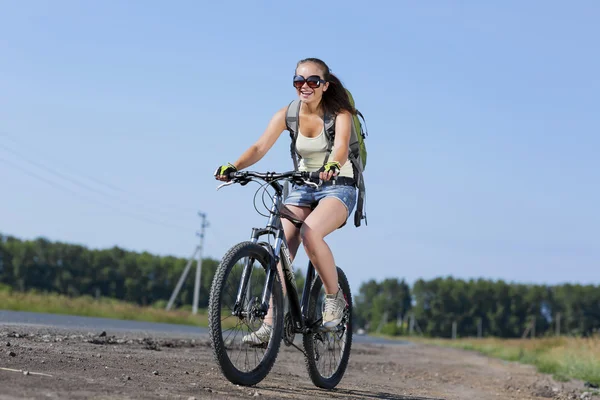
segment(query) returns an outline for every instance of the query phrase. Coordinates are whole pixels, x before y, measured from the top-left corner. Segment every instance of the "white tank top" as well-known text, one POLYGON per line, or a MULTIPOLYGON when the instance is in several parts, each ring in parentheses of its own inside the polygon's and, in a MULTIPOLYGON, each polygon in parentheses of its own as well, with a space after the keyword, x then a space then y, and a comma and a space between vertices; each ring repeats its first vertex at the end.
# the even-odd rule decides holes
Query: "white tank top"
MULTIPOLYGON (((318 170, 323 166, 327 152, 327 139, 323 129, 319 135, 313 138, 306 137, 299 131, 296 141, 296 148, 301 157, 298 167, 299 171, 306 171, 313 172, 318 170)), ((353 178, 353 169, 351 161, 349 159, 342 167, 338 176, 343 176, 353 178)))

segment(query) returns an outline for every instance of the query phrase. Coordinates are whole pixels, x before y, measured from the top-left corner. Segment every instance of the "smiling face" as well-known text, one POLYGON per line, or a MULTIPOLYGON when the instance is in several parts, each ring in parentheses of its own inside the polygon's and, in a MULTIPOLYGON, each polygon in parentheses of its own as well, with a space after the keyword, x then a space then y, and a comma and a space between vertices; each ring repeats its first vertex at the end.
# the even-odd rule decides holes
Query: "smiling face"
POLYGON ((296 70, 296 76, 294 79, 294 84, 298 95, 303 102, 311 104, 319 104, 325 91, 327 90, 329 83, 325 82, 324 77, 324 72, 320 66, 312 61, 299 64, 296 70))

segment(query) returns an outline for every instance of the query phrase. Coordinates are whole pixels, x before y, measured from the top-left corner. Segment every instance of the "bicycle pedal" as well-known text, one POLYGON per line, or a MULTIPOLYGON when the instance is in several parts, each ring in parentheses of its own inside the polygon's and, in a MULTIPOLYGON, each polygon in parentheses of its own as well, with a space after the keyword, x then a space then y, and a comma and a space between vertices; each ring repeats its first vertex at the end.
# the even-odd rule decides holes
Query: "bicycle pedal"
POLYGON ((266 349, 268 346, 268 341, 267 343, 253 344, 248 344, 249 347, 254 348, 259 348, 266 349))

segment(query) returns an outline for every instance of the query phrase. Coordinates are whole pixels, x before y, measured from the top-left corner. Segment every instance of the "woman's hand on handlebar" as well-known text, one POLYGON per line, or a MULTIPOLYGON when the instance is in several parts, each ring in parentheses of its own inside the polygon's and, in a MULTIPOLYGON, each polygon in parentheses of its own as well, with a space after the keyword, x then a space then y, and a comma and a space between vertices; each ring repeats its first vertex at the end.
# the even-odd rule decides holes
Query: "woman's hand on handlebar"
POLYGON ((341 168, 341 164, 339 162, 335 161, 330 161, 325 164, 319 171, 319 175, 320 179, 324 181, 328 181, 339 174, 341 168))
POLYGON ((229 174, 233 172, 237 172, 237 167, 230 163, 228 163, 218 167, 215 172, 214 175, 217 180, 226 181, 230 181, 229 174))

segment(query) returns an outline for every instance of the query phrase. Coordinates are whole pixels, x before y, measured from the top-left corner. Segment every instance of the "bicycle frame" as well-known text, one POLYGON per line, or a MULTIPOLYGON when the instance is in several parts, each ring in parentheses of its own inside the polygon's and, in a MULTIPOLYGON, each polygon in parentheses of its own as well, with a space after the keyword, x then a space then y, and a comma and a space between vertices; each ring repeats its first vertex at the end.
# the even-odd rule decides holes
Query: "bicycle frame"
MULTIPOLYGON (((263 245, 270 253, 270 265, 266 275, 266 283, 263 290, 260 311, 260 316, 266 315, 272 290, 273 280, 278 272, 277 265, 281 260, 284 283, 286 288, 290 314, 292 318, 295 333, 309 333, 312 327, 306 325, 306 312, 308 305, 310 287, 315 277, 316 272, 312 262, 308 264, 301 301, 298 297, 298 292, 295 281, 295 276, 292 270, 292 263, 279 212, 283 204, 283 186, 276 181, 268 182, 276 191, 272 198, 273 202, 269 219, 265 228, 252 228, 251 242, 263 245), (259 242, 260 237, 266 235, 273 235, 275 239, 274 246, 264 242, 259 242)), ((252 262, 248 261, 243 270, 234 308, 234 314, 240 315, 251 273, 252 262)))

